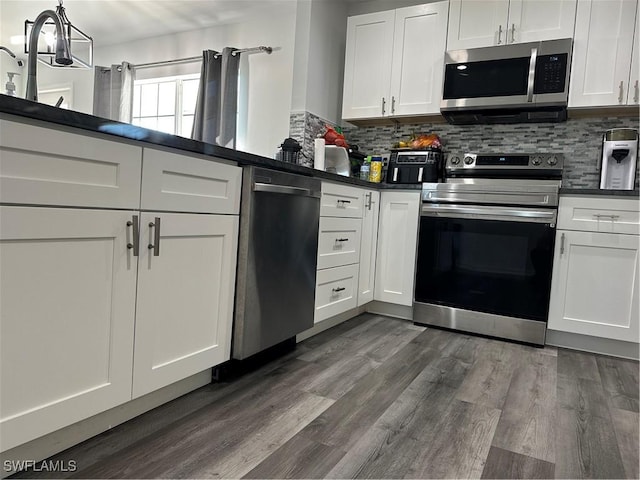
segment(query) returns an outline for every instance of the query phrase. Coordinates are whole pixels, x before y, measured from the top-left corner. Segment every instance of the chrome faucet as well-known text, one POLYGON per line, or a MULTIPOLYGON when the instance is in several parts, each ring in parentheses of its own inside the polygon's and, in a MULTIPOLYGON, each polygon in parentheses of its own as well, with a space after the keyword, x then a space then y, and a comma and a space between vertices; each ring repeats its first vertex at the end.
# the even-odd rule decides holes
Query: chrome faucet
POLYGON ((22 60, 18 59, 17 58, 15 54, 11 50, 6 47, 2 46, 0 46, 0 50, 4 51, 15 60, 16 60, 18 67, 23 67, 24 64, 23 64, 22 60))
POLYGON ((37 101, 37 55, 38 39, 41 30, 47 19, 52 19, 55 25, 56 41, 55 62, 62 65, 69 65, 73 63, 70 52, 70 47, 67 39, 64 33, 62 22, 58 14, 52 10, 45 10, 39 14, 35 21, 29 37, 28 68, 26 94, 25 98, 28 100, 37 101))

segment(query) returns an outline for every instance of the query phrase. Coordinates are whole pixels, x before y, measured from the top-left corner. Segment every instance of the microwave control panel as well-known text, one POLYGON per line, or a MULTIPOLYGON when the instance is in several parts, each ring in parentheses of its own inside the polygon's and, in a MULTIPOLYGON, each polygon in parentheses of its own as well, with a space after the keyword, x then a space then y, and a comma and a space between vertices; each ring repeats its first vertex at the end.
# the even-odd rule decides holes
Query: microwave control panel
POLYGON ((536 61, 534 87, 534 94, 562 93, 565 91, 568 55, 566 52, 561 54, 539 55, 536 61))

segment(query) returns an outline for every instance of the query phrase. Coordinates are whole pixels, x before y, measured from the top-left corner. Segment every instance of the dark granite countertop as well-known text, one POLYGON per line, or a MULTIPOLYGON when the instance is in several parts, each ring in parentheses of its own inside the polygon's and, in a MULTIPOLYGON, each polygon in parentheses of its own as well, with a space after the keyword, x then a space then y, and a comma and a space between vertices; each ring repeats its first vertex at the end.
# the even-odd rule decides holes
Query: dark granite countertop
POLYGON ((599 189, 577 188, 560 188, 559 193, 561 195, 580 195, 603 196, 637 197, 640 197, 640 190, 603 190, 599 189))
POLYGON ((256 166, 309 176, 313 176, 321 179, 377 189, 393 189, 416 190, 420 189, 422 185, 391 185, 384 183, 373 183, 353 177, 347 177, 299 165, 287 163, 270 158, 235 150, 136 126, 79 112, 57 108, 40 103, 0 94, 0 113, 7 114, 108 135, 141 142, 146 144, 173 148, 188 152, 205 155, 236 162, 241 166, 256 166))

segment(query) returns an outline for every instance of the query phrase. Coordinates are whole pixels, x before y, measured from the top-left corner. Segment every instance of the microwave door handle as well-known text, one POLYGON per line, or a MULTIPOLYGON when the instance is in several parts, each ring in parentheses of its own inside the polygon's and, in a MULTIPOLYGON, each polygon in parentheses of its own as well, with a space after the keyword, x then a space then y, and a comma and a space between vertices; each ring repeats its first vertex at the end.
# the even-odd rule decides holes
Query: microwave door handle
POLYGON ((532 103, 533 101, 534 83, 537 58, 538 49, 535 47, 531 49, 530 65, 528 79, 527 102, 532 103))

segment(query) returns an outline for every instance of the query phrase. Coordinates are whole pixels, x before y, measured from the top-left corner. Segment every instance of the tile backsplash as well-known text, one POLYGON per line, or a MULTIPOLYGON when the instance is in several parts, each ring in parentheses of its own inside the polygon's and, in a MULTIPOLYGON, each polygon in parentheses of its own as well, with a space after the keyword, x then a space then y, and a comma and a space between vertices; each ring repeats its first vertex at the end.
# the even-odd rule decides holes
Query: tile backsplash
MULTIPOLYGON (((455 126, 444 123, 400 124, 396 126, 380 126, 356 127, 348 124, 342 129, 350 144, 357 144, 362 152, 368 154, 381 154, 389 152, 394 143, 407 138, 413 133, 418 134, 436 133, 441 137, 444 152, 474 152, 478 151, 497 152, 516 152, 563 153, 565 157, 565 169, 563 179, 563 186, 571 188, 598 188, 599 180, 599 163, 601 152, 602 137, 605 131, 612 128, 639 128, 639 117, 599 117, 573 119, 560 123, 455 126)), ((636 189, 640 172, 636 168, 636 189)))
POLYGON ((326 131, 326 124, 335 128, 337 125, 310 112, 306 111, 304 112, 298 112, 290 114, 290 137, 296 139, 302 146, 301 156, 299 163, 304 166, 313 167, 314 143, 314 139, 319 135, 323 135, 326 131))

